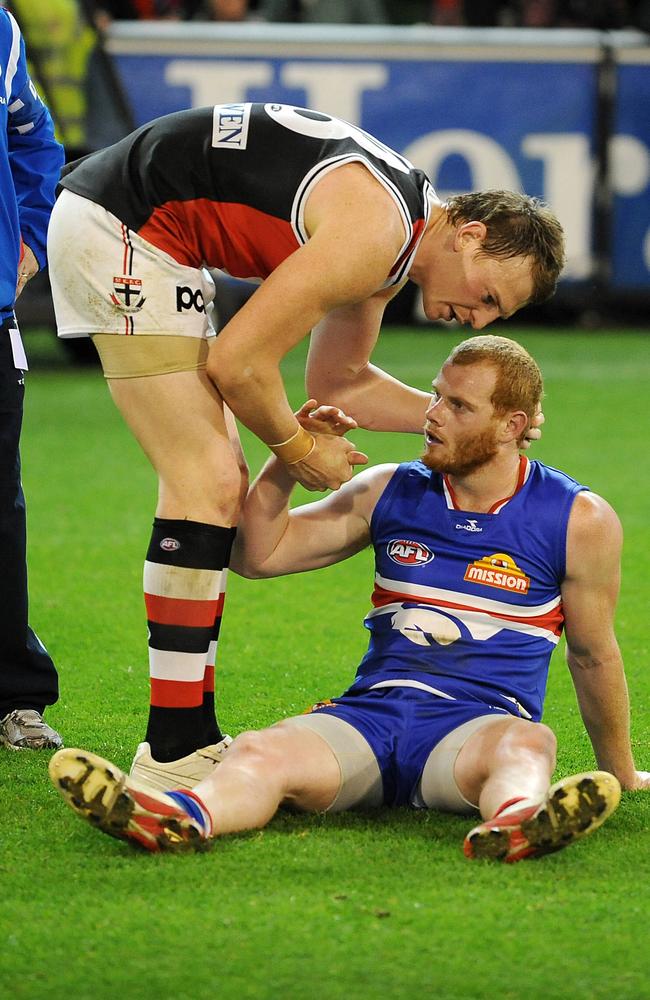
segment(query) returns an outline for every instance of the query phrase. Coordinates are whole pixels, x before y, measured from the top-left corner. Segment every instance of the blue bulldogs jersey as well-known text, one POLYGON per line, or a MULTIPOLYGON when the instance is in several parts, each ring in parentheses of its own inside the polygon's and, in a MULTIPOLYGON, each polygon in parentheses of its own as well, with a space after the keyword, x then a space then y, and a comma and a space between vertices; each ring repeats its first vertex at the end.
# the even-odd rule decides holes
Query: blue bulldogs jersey
POLYGON ((560 587, 565 574, 567 524, 574 498, 584 487, 561 472, 521 456, 519 481, 514 495, 495 505, 489 513, 472 513, 457 509, 447 477, 429 470, 419 461, 400 465, 376 505, 371 524, 376 569, 373 608, 364 621, 371 634, 369 648, 359 668, 355 688, 372 686, 387 679, 418 678, 444 697, 470 696, 539 722, 541 717, 550 659, 564 625, 560 587))

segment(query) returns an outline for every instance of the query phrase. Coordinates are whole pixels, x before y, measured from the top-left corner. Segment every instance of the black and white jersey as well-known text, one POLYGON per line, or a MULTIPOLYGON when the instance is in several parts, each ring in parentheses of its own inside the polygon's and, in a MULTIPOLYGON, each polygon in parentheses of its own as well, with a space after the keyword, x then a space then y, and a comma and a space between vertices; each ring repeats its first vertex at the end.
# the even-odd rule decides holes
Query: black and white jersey
POLYGON ((181 111, 154 120, 112 146, 70 165, 61 183, 66 188, 103 206, 134 232, 178 261, 189 266, 219 268, 239 278, 264 278, 308 239, 304 223, 304 209, 310 192, 324 175, 346 162, 362 162, 393 198, 402 218, 407 236, 387 279, 386 286, 397 284, 407 273, 436 196, 425 175, 397 153, 355 126, 324 114, 287 105, 245 103, 181 111))

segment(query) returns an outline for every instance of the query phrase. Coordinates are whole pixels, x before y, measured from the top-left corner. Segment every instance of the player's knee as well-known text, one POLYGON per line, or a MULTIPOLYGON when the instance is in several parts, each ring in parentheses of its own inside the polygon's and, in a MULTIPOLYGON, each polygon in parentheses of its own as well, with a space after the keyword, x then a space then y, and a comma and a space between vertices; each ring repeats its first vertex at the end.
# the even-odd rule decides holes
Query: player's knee
POLYGON ((257 772, 268 769, 277 773, 282 757, 282 751, 278 740, 270 729, 245 731, 236 737, 228 750, 228 758, 231 763, 247 770, 253 770, 257 772))
POLYGON ((532 753, 546 758, 554 765, 557 747, 557 740, 553 731, 543 723, 534 723, 524 720, 517 720, 508 730, 503 739, 502 751, 516 756, 524 752, 532 753))
POLYGON ((215 524, 236 524, 243 499, 243 494, 240 469, 234 461, 217 469, 202 468, 197 472, 196 468, 177 469, 172 473, 160 476, 159 495, 159 515, 164 517, 181 518, 188 518, 215 524))
POLYGON ((230 517, 231 521, 236 521, 245 494, 242 483, 242 473, 238 465, 234 462, 226 469, 220 470, 217 485, 213 483, 208 495, 212 500, 216 512, 230 517))
POLYGON ((557 748, 557 739, 555 734, 549 727, 542 723, 535 723, 533 727, 532 737, 528 734, 528 739, 531 740, 531 745, 541 753, 554 761, 556 756, 557 748))

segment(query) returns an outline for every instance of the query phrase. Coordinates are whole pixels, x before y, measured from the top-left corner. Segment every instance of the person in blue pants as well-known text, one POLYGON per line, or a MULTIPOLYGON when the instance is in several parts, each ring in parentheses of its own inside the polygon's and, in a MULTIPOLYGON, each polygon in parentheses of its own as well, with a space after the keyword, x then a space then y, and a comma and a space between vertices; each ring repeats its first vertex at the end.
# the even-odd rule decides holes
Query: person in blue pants
POLYGON ((29 626, 26 554, 26 515, 19 453, 27 363, 14 311, 15 302, 28 280, 46 265, 46 234, 56 186, 64 159, 63 148, 55 137, 52 119, 28 75, 24 42, 16 19, 0 6, 0 485, 0 733, 0 744, 11 749, 57 748, 63 744, 60 735, 42 720, 44 709, 58 699, 58 677, 53 661, 37 635, 29 626))

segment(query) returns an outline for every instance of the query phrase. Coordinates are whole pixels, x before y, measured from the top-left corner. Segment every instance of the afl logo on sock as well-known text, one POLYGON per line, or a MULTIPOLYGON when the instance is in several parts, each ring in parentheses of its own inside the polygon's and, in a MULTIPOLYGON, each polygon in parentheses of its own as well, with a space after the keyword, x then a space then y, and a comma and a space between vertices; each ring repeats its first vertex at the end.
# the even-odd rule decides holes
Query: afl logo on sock
POLYGON ((169 537, 165 537, 160 543, 160 548, 164 551, 168 552, 172 552, 176 551, 181 548, 180 542, 176 539, 169 537))

